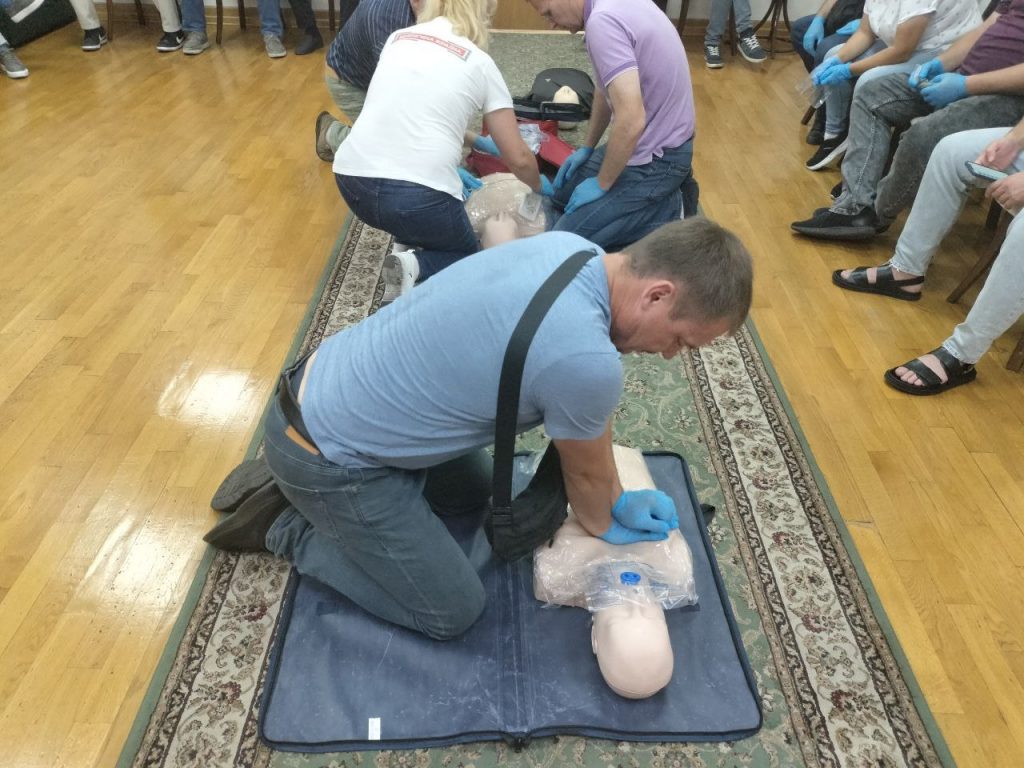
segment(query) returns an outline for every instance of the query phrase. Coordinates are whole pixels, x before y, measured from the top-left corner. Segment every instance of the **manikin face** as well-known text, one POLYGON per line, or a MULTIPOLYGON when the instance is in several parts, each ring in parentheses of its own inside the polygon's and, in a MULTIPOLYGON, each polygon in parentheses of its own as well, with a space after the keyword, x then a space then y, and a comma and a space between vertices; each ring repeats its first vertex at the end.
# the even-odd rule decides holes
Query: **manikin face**
POLYGON ((624 318, 613 320, 611 337, 614 344, 621 353, 634 352, 658 354, 669 360, 683 351, 704 346, 732 330, 730 319, 699 320, 683 317, 673 318, 672 313, 677 291, 671 282, 662 281, 648 287, 635 305, 629 309, 624 318))
POLYGON ((583 30, 583 0, 528 0, 533 8, 539 12, 549 23, 555 29, 561 29, 575 33, 583 30))

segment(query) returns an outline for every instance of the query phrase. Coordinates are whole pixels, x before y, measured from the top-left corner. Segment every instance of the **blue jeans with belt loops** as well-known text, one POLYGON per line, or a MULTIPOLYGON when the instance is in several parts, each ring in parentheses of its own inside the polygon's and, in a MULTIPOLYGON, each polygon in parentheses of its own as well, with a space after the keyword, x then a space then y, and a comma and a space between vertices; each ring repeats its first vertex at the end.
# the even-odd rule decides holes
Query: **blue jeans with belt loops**
POLYGON ((453 638, 468 629, 484 610, 485 592, 474 565, 448 532, 440 516, 481 514, 491 493, 491 459, 483 449, 424 470, 404 470, 388 467, 362 469, 342 467, 301 447, 285 434, 287 423, 276 401, 267 416, 265 446, 267 461, 278 485, 291 504, 272 526, 266 537, 267 549, 291 562, 299 572, 326 584, 377 617, 441 640, 453 638))

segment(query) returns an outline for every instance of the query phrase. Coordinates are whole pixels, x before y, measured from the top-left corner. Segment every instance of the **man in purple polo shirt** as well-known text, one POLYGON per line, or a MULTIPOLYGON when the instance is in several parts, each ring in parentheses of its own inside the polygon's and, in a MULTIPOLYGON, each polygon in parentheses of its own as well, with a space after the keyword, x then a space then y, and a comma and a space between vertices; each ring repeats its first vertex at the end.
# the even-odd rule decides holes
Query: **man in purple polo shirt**
POLYGON ((696 213, 698 192, 691 168, 695 118, 692 88, 686 56, 674 26, 651 0, 529 0, 530 4, 556 28, 586 32, 586 45, 598 82, 585 143, 568 158, 556 176, 554 202, 565 210, 553 229, 574 232, 606 248, 617 248, 633 243, 661 225, 680 216, 681 207, 689 215, 696 213), (608 142, 596 147, 610 124, 608 142))

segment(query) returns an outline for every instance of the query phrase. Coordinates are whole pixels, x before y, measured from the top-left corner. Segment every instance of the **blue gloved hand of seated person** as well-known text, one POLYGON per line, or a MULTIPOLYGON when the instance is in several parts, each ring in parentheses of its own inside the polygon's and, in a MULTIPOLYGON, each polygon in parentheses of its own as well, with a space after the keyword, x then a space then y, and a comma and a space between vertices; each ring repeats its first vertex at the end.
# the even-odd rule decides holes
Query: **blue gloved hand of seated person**
POLYGON ((500 157, 500 152, 494 140, 489 136, 478 135, 476 139, 473 142, 473 148, 481 152, 500 157))
POLYGON ((460 166, 457 169, 462 182, 462 192, 464 200, 468 200, 471 194, 482 186, 483 182, 466 169, 460 166))
POLYGON ((836 30, 834 34, 839 35, 852 35, 859 27, 861 19, 857 18, 852 20, 836 30))
POLYGON ((554 195, 554 189, 551 182, 544 174, 540 174, 541 186, 541 190, 540 194, 546 197, 550 197, 554 195))
POLYGON ((834 85, 851 79, 852 75, 849 64, 840 62, 836 58, 835 61, 826 67, 824 63, 813 77, 813 80, 816 85, 834 85))
POLYGON ((596 177, 590 177, 579 184, 574 190, 564 210, 565 215, 570 214, 582 206, 592 203, 601 198, 606 194, 606 190, 602 189, 596 177))
POLYGON ((802 44, 807 53, 814 54, 818 46, 825 37, 825 28, 824 19, 819 16, 815 16, 812 20, 803 38, 802 44))
POLYGON ((935 110, 941 109, 951 103, 967 96, 966 76, 956 73, 943 73, 930 80, 929 84, 920 91, 922 98, 935 110))
POLYGON ((945 71, 942 63, 937 57, 915 68, 908 77, 908 84, 913 88, 918 88, 921 81, 934 79, 945 71))
POLYGON ((567 179, 573 175, 590 157, 593 153, 593 149, 589 147, 580 147, 571 154, 564 162, 560 168, 554 180, 554 189, 558 190, 563 186, 567 179))

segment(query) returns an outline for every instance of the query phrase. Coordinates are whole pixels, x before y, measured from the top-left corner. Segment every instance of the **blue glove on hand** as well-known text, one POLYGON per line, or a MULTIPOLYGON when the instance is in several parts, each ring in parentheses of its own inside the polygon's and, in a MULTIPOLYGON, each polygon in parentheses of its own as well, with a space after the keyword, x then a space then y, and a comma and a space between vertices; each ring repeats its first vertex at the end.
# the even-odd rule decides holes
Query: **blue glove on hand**
POLYGON ((852 35, 859 27, 860 21, 859 17, 849 22, 836 30, 834 34, 839 35, 852 35))
POLYGON ((590 157, 593 153, 593 149, 589 147, 581 147, 576 150, 565 160, 555 177, 554 182, 554 189, 561 189, 567 179, 573 175, 590 157))
POLYGON ((579 184, 574 190, 564 210, 565 215, 570 214, 579 208, 590 203, 594 202, 602 197, 606 194, 606 190, 602 189, 596 177, 590 177, 579 184))
POLYGON ((923 99, 934 109, 938 110, 957 100, 967 97, 966 76, 956 73, 945 73, 937 75, 920 93, 923 99))
POLYGON ((478 135, 476 139, 473 142, 473 148, 481 152, 500 157, 500 151, 493 139, 489 136, 478 135))
POLYGON ((678 524, 678 517, 674 502, 669 496, 659 490, 640 490, 638 491, 624 491, 616 502, 611 511, 612 519, 630 529, 648 532, 667 533, 672 527, 673 519, 678 524))
POLYGON ((826 68, 821 69, 813 78, 815 85, 831 85, 840 83, 851 79, 852 75, 849 63, 839 63, 838 61, 826 68))
POLYGON ((937 57, 919 66, 912 72, 908 78, 908 84, 913 88, 917 88, 922 80, 930 80, 942 74, 944 70, 942 63, 937 57))
POLYGON ((824 19, 816 15, 811 22, 803 38, 802 44, 806 52, 813 55, 817 47, 825 37, 825 30, 824 19))
POLYGON ((630 544, 645 541, 658 541, 665 540, 668 534, 643 531, 628 528, 613 520, 613 521, 607 532, 598 537, 607 542, 616 545, 630 544))
POLYGON ((541 194, 546 197, 550 197, 554 195, 554 188, 551 182, 544 174, 540 174, 541 186, 541 194))
POLYGON ((482 181, 477 178, 468 170, 460 166, 457 170, 462 182, 463 199, 468 200, 471 194, 482 186, 482 181))

